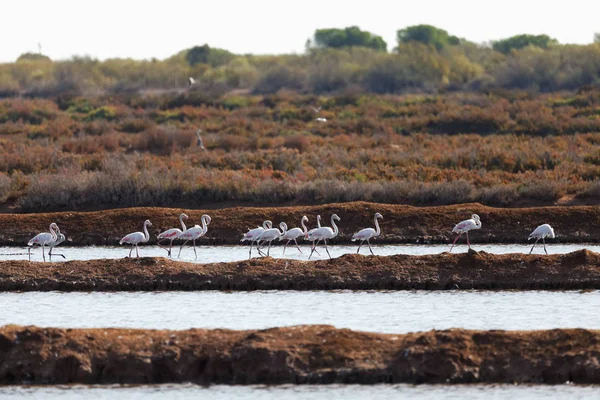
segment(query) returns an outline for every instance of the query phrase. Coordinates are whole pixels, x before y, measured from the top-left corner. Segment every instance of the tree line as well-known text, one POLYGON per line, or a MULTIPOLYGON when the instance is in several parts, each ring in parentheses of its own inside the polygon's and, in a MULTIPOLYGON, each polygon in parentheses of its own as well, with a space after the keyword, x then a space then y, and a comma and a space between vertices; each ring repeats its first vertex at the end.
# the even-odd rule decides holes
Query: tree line
POLYGON ((344 28, 318 29, 307 42, 304 54, 267 55, 236 54, 204 44, 180 52, 164 60, 109 59, 101 61, 88 57, 76 56, 68 60, 55 61, 41 54, 25 53, 12 63, 0 64, 0 98, 18 95, 52 96, 64 93, 86 94, 101 93, 122 93, 153 90, 187 89, 187 77, 192 76, 197 81, 190 90, 198 90, 210 96, 218 96, 234 90, 257 94, 272 93, 282 90, 320 94, 346 91, 384 93, 487 90, 492 89, 516 89, 546 92, 576 89, 584 85, 594 85, 600 81, 600 36, 596 35, 594 42, 587 45, 565 45, 546 35, 519 35, 485 44, 477 44, 430 25, 416 25, 397 30, 397 45, 388 53, 388 45, 380 36, 353 26, 344 28))

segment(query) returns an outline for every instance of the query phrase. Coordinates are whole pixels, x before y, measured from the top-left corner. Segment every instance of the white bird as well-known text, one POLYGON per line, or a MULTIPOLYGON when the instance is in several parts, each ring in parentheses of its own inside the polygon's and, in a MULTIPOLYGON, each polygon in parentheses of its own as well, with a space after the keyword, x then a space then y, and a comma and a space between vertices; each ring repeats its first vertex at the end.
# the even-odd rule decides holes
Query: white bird
POLYGON ((196 131, 197 141, 197 146, 201 148, 202 150, 206 151, 205 147, 203 145, 202 136, 201 138, 200 134, 202 131, 203 130, 199 129, 196 131))
MULTIPOLYGON (((312 246, 311 247, 311 251, 316 248, 315 247, 315 242, 317 241, 317 237, 313 235, 320 227, 321 229, 321 216, 317 214, 317 228, 314 228, 305 233, 305 235, 304 239, 313 242, 312 246)), ((313 250, 316 251, 320 256, 320 254, 317 250, 313 250)))
POLYGON ((270 228, 263 231, 260 235, 257 240, 257 251, 264 256, 270 256, 270 249, 273 240, 278 239, 283 233, 277 228, 270 228), (261 251, 261 246, 262 246, 261 242, 269 242, 267 254, 261 251))
POLYGON ((319 241, 323 240, 328 255, 331 259, 331 256, 327 247, 327 240, 332 239, 338 235, 339 231, 337 225, 335 224, 335 220, 339 221, 340 217, 336 214, 331 215, 331 224, 333 228, 329 227, 322 227, 308 233, 309 239, 310 241, 312 237, 316 238, 316 242, 314 243, 313 248, 309 256, 309 260, 315 250, 317 245, 319 241))
POLYGON ((539 226, 529 235, 528 240, 535 238, 536 240, 531 249, 529 254, 531 254, 536 244, 538 243, 539 239, 543 240, 544 247, 544 251, 548 254, 545 244, 545 237, 551 238, 555 238, 555 234, 553 228, 548 224, 543 224, 539 226))
POLYGON ((247 233, 243 235, 242 240, 241 238, 240 242, 248 241, 247 240, 251 242, 251 246, 249 252, 249 260, 251 257, 251 251, 254 244, 260 236, 266 229, 270 229, 272 226, 272 222, 268 220, 263 222, 263 226, 252 229, 249 229, 247 233))
POLYGON ((323 117, 317 117, 315 120, 318 122, 327 122, 327 119, 323 117))
POLYGON ((177 228, 173 228, 165 231, 157 235, 157 242, 158 246, 165 248, 161 245, 161 241, 166 240, 170 240, 170 245, 168 250, 166 249, 169 257, 171 256, 172 246, 174 240, 180 237, 181 234, 187 230, 186 226, 183 220, 189 217, 184 213, 179 214, 179 219, 182 229, 177 228))
POLYGON ((193 77, 189 77, 188 80, 188 89, 192 87, 191 86, 195 84, 196 82, 196 81, 193 77))
POLYGON ((319 113, 322 108, 321 106, 317 107, 311 106, 311 107, 315 113, 319 113))
POLYGON ((131 244, 132 246, 129 255, 130 258, 134 246, 135 246, 136 252, 137 257, 139 257, 138 246, 139 243, 143 243, 148 242, 149 238, 149 234, 147 228, 149 226, 153 226, 149 220, 145 220, 143 226, 143 232, 137 232, 131 233, 125 236, 121 239, 119 243, 120 245, 124 243, 131 244))
POLYGON ((183 246, 191 240, 193 241, 193 249, 197 260, 197 254, 195 245, 195 241, 207 233, 208 227, 211 221, 211 217, 205 213, 201 218, 202 226, 197 225, 184 231, 178 238, 178 239, 186 241, 180 246, 178 257, 180 256, 183 246))
POLYGON ((364 242, 366 240, 372 255, 374 255, 370 243, 370 239, 376 237, 380 235, 380 227, 377 220, 384 217, 379 213, 375 213, 374 222, 376 229, 370 228, 365 228, 354 234, 351 240, 353 241, 360 240, 359 246, 357 250, 358 255, 360 248, 364 242))
POLYGON ((28 242, 28 246, 38 245, 42 247, 43 260, 45 261, 45 257, 44 250, 45 246, 57 240, 57 233, 56 233, 59 229, 56 223, 52 222, 49 227, 49 232, 39 233, 28 242))
POLYGON ((451 247, 450 252, 451 252, 456 242, 460 236, 464 233, 466 233, 467 242, 470 249, 470 244, 469 240, 468 231, 475 229, 480 229, 482 225, 480 219, 480 218, 477 214, 473 214, 470 219, 462 221, 455 226, 452 231, 454 233, 458 233, 458 235, 455 239, 451 247))
MULTIPOLYGON (((57 233, 56 231, 57 236, 56 240, 48 244, 49 248, 49 256, 50 260, 51 260, 53 248, 66 240, 66 239, 65 235, 60 232, 60 229, 57 229, 57 233)), ((54 254, 63 257, 63 259, 67 259, 66 258, 63 254, 54 254)))
POLYGON ((298 227, 288 230, 287 224, 281 221, 280 226, 282 230, 282 234, 278 240, 287 240, 287 242, 284 246, 283 253, 284 256, 287 245, 293 240, 297 247, 300 252, 303 253, 299 246, 297 242, 297 238, 301 236, 306 235, 308 232, 307 228, 304 222, 308 222, 308 216, 303 216, 301 220, 301 225, 303 229, 297 228, 298 227))

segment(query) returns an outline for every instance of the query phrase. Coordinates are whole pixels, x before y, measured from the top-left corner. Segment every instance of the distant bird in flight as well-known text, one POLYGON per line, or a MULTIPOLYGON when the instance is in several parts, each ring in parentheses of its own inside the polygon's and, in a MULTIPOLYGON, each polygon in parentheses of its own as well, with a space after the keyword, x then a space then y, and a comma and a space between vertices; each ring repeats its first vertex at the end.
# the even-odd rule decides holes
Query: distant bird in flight
POLYGON ((322 108, 323 107, 317 107, 311 106, 311 108, 316 112, 314 113, 319 113, 322 108))
POLYGON ((206 151, 205 147, 203 146, 203 142, 201 137, 200 134, 202 131, 203 130, 199 129, 196 131, 197 141, 197 146, 201 148, 202 150, 206 151))
POLYGON ((188 89, 192 87, 196 82, 196 81, 193 77, 189 77, 188 80, 188 85, 189 83, 188 89))
MULTIPOLYGON (((323 107, 317 107, 311 106, 311 107, 314 112, 318 114, 322 108, 323 107)), ((323 117, 317 117, 315 120, 319 122, 327 122, 327 119, 323 117)))

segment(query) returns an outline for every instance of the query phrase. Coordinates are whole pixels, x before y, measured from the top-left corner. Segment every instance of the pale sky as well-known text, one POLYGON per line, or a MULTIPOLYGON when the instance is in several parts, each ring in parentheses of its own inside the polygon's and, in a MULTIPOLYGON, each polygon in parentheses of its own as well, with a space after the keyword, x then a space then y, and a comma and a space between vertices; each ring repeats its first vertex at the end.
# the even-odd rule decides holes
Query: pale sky
POLYGON ((591 43, 595 32, 600 32, 600 0, 543 1, 539 0, 506 0, 493 2, 482 0, 370 0, 366 1, 340 0, 305 0, 292 2, 288 0, 168 0, 164 1, 103 0, 95 2, 83 0, 2 0, 0 4, 0 62, 12 62, 23 52, 38 52, 38 41, 42 46, 42 52, 54 59, 65 59, 75 55, 88 55, 102 60, 108 58, 163 59, 183 49, 204 43, 238 53, 273 54, 303 52, 306 40, 314 33, 315 29, 355 25, 383 37, 391 50, 395 45, 396 30, 412 25, 426 23, 445 29, 451 34, 479 43, 503 38, 522 33, 547 34, 558 39, 562 43, 591 43))

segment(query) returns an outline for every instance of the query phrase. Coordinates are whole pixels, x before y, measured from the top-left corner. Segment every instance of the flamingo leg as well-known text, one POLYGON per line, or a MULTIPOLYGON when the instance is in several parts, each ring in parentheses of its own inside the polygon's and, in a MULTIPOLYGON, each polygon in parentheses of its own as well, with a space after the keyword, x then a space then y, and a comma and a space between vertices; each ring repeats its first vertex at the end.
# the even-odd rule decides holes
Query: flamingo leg
POLYGON ((462 231, 455 239, 453 242, 452 246, 451 247, 450 252, 451 252, 454 246, 458 239, 462 234, 462 231))
POLYGON ((545 240, 545 238, 542 238, 544 246, 544 250, 546 254, 547 256, 548 254, 548 253, 546 249, 545 240))
POLYGON ((296 243, 297 248, 300 252, 302 255, 303 253, 298 244, 296 239, 294 239, 295 245, 296 243))
POLYGON ((30 262, 31 260, 31 247, 29 247, 28 250, 28 256, 30 262))
POLYGON ((135 247, 136 251, 136 255, 138 259, 139 257, 138 244, 136 243, 135 247))
POLYGON ((530 254, 531 254, 534 248, 538 242, 539 241, 539 237, 534 243, 529 253, 530 254))
POLYGON ((325 248, 330 259, 331 259, 331 256, 328 250, 327 243, 327 239, 324 239, 324 242, 325 248))
POLYGON ((470 245, 468 231, 466 233, 466 237, 468 245, 469 250, 470 249, 470 245))
POLYGON ((374 253, 371 247, 370 243, 370 239, 367 239, 367 243, 369 247, 369 249, 372 255, 374 255, 374 253))
MULTIPOLYGON (((157 240, 157 245, 162 248, 166 250, 168 254, 169 258, 171 255, 171 248, 167 249, 165 246, 161 245, 161 242, 164 240, 168 240, 166 239, 162 239, 158 241, 157 240)), ((173 241, 171 239, 171 247, 173 241)))
POLYGON ((131 258, 131 256, 133 248, 133 244, 132 243, 130 250, 129 256, 127 257, 131 258))
POLYGON ((195 259, 197 259, 197 254, 195 244, 195 238, 193 241, 193 247, 195 255, 195 259))
POLYGON ((45 256, 44 251, 45 247, 46 246, 42 245, 42 249, 43 259, 44 263, 46 260, 45 261, 45 256))
POLYGON ((269 244, 267 252, 267 256, 271 255, 270 254, 270 250, 272 242, 273 241, 269 241, 269 244))
POLYGON ((361 247, 364 242, 364 240, 361 240, 358 247, 357 252, 358 255, 361 247))
POLYGON ((190 241, 188 240, 186 240, 180 247, 179 253, 178 254, 178 258, 180 257, 181 251, 184 245, 190 241))
POLYGON ((287 246, 291 241, 292 240, 288 240, 288 241, 284 246, 283 252, 282 255, 286 254, 285 253, 285 249, 286 251, 287 246))

